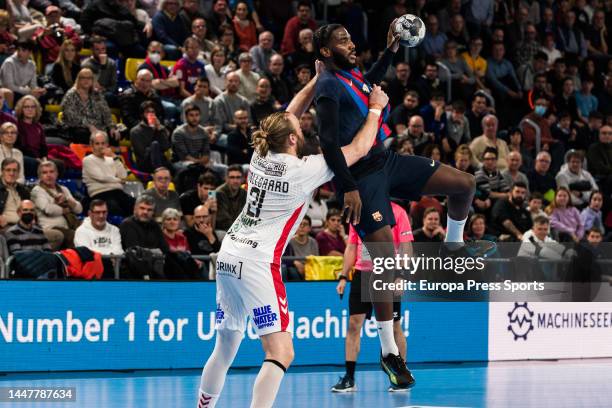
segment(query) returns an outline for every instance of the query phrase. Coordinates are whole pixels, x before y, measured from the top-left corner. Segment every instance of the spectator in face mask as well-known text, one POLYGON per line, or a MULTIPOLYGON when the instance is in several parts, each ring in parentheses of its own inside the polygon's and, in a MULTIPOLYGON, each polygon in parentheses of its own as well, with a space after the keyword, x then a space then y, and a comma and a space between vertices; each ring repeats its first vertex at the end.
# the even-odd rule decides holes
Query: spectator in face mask
MULTIPOLYGON (((525 118, 530 120, 537 124, 540 128, 542 145, 551 144, 555 142, 551 134, 550 126, 546 117, 550 104, 548 98, 540 94, 534 102, 534 107, 532 112, 525 116, 525 118)), ((535 148, 535 129, 531 126, 524 126, 523 143, 526 148, 531 151, 535 148)))
POLYGON ((175 98, 178 96, 177 91, 179 84, 178 80, 175 76, 171 75, 169 69, 161 64, 160 61, 164 59, 164 53, 162 44, 157 41, 152 41, 149 45, 147 51, 147 56, 144 62, 138 66, 137 72, 139 72, 143 69, 150 71, 153 77, 152 82, 152 88, 159 92, 160 96, 166 98, 175 98))
POLYGON ((20 204, 17 213, 19 217, 19 221, 5 232, 6 242, 9 252, 11 255, 18 251, 27 250, 45 250, 50 251, 51 247, 42 229, 36 222, 35 206, 33 202, 29 200, 23 200, 20 204))

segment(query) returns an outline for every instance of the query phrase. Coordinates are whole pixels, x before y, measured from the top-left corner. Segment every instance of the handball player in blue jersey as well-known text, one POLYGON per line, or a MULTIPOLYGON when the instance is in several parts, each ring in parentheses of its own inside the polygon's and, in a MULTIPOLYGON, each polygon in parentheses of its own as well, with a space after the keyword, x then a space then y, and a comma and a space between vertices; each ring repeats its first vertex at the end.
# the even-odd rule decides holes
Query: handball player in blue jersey
MULTIPOLYGON (((335 176, 334 180, 348 220, 352 223, 373 258, 395 256, 391 228, 395 223, 389 197, 413 200, 419 200, 422 195, 444 195, 448 197, 448 213, 446 242, 442 249, 446 256, 478 256, 489 250, 483 243, 476 243, 467 248, 463 242, 463 231, 475 190, 474 176, 427 158, 418 156, 401 156, 386 149, 382 141, 391 133, 385 122, 389 115, 389 106, 369 106, 368 101, 373 85, 381 82, 399 47, 399 36, 393 32, 394 21, 389 28, 387 36, 387 47, 381 57, 365 75, 356 68, 356 50, 349 33, 341 24, 324 25, 314 35, 315 48, 319 59, 325 62, 326 69, 321 75, 316 85, 315 98, 321 145, 325 159, 335 176), (378 135, 368 154, 349 168, 340 149, 351 142, 372 110, 380 114, 378 135)), ((414 379, 400 355, 394 339, 392 293, 377 293, 377 302, 373 301, 381 346, 381 365, 393 384, 400 387, 411 387, 414 383, 414 379)), ((381 277, 388 282, 393 282, 395 271, 389 271, 381 277)))

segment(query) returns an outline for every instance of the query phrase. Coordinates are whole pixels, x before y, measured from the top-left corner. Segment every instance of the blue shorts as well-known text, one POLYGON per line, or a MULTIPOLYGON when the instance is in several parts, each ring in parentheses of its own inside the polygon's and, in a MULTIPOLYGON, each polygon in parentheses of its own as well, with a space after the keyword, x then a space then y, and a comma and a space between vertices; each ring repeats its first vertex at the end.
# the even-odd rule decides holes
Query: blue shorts
MULTIPOLYGON (((365 174, 356 180, 362 204, 360 222, 355 228, 361 239, 387 225, 394 226, 395 222, 390 200, 394 198, 415 201, 420 200, 424 188, 429 179, 440 166, 439 162, 420 156, 403 156, 387 150, 385 162, 383 167, 369 174, 365 174)), ((339 197, 341 201, 344 195, 340 191, 339 197)))

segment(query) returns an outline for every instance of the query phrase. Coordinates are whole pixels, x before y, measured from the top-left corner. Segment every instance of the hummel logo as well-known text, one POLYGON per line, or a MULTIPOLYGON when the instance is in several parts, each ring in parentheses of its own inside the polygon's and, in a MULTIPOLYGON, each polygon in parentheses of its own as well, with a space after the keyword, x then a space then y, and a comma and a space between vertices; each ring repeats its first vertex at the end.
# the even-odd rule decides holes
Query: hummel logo
POLYGON ((286 298, 277 297, 280 304, 280 309, 283 314, 287 314, 288 313, 287 300, 286 298))

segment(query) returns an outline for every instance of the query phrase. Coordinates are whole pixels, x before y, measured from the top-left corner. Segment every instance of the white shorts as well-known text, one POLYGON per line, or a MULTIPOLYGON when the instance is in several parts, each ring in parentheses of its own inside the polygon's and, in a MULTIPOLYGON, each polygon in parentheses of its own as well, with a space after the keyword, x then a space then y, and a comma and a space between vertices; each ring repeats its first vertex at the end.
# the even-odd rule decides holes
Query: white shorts
POLYGON ((286 331, 289 324, 288 304, 285 287, 282 281, 280 265, 255 261, 230 255, 220 251, 216 263, 216 297, 217 305, 215 330, 225 329, 243 332, 246 328, 247 317, 251 317, 252 325, 259 336, 277 332, 286 331))

